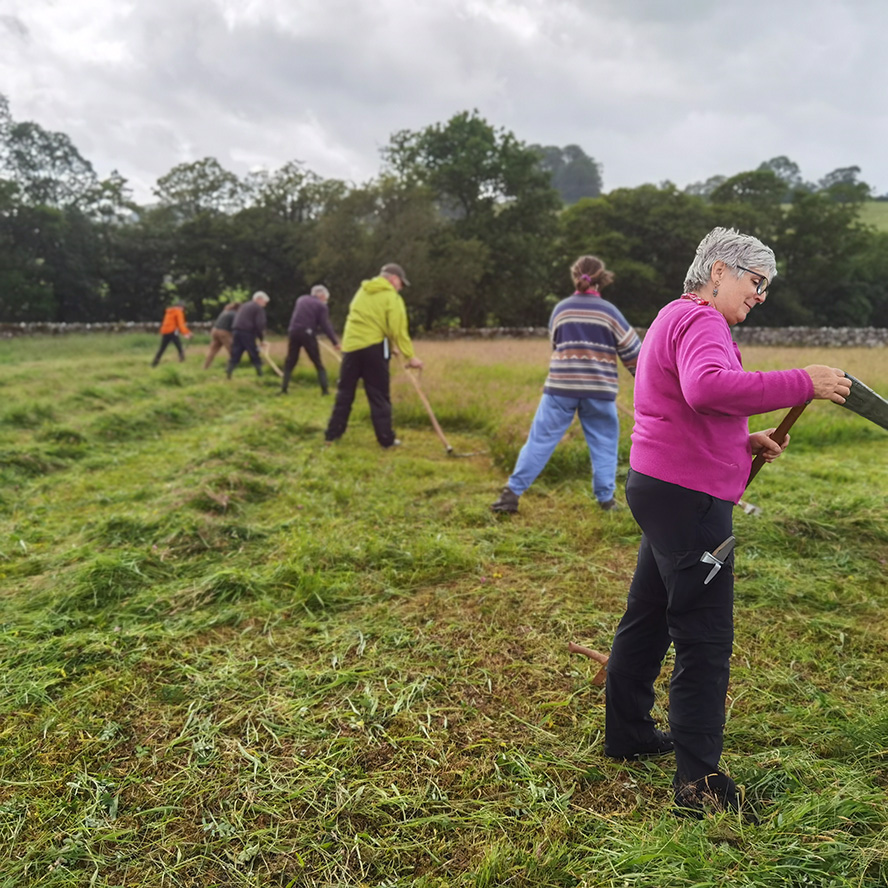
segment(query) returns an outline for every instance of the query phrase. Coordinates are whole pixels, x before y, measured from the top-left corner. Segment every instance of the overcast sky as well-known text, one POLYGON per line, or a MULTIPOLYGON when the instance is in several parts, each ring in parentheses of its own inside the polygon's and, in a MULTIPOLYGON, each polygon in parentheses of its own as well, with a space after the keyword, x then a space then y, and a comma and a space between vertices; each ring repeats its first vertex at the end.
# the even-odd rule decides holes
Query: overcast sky
POLYGON ((319 175, 363 183, 380 171, 379 150, 398 129, 416 130, 471 109, 530 144, 579 145, 602 165, 605 189, 671 181, 681 187, 717 174, 731 175, 783 154, 798 163, 805 179, 816 181, 837 167, 857 165, 879 195, 888 191, 888 41, 888 1, 878 0, 421 0, 0 0, 0 90, 10 101, 12 117, 66 133, 102 178, 116 169, 128 180, 138 201, 150 200, 152 185, 176 164, 211 156, 237 175, 299 159, 319 175))

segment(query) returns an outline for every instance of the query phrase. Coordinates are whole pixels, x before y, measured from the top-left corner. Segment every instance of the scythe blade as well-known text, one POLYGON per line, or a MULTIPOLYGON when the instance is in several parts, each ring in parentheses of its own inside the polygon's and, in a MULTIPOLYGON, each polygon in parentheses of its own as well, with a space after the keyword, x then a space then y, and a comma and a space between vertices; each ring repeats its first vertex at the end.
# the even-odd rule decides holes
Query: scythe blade
POLYGON ((844 374, 851 382, 850 393, 842 406, 872 422, 883 429, 888 430, 888 401, 850 374, 844 374))

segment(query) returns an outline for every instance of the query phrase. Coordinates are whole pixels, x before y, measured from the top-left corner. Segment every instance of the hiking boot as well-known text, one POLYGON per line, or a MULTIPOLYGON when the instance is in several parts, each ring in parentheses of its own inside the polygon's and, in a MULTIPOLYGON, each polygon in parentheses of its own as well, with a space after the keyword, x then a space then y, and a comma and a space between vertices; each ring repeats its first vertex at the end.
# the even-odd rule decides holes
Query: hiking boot
POLYGON ((727 775, 721 772, 716 772, 691 782, 678 785, 674 783, 675 789, 674 796, 676 807, 676 812, 679 816, 702 819, 706 813, 714 813, 726 811, 739 811, 743 800, 734 781, 727 775))
POLYGON ((599 502, 600 508, 605 511, 619 511, 623 509, 623 506, 619 504, 616 500, 612 498, 608 501, 604 502, 599 502))
POLYGON ((649 743, 641 745, 633 749, 615 749, 605 742, 605 755, 610 758, 627 761, 659 756, 668 754, 673 751, 673 742, 670 733, 655 729, 654 734, 649 743))
POLYGON ((514 493, 508 486, 505 486, 496 502, 493 503, 490 508, 495 512, 516 513, 518 510, 519 500, 519 496, 514 493))

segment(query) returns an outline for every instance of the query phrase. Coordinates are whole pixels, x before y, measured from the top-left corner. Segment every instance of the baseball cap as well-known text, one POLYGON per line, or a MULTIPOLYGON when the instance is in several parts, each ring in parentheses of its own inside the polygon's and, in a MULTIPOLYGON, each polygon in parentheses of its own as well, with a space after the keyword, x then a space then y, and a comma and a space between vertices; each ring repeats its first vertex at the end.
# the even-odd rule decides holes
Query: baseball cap
POLYGON ((392 274, 398 276, 406 287, 411 285, 407 278, 403 269, 399 264, 393 263, 386 263, 381 269, 380 274, 392 274))

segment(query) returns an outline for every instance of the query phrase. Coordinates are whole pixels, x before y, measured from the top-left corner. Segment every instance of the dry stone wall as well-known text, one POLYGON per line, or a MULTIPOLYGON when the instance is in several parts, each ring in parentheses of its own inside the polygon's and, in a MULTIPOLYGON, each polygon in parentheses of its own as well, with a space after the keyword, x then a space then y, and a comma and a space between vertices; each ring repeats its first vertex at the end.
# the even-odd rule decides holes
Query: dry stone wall
MULTIPOLYGON (((874 348, 888 346, 888 328, 806 327, 749 327, 735 326, 732 330, 737 343, 749 345, 784 346, 825 346, 874 348)), ((545 338, 548 334, 546 327, 499 327, 473 329, 457 328, 431 332, 423 337, 429 339, 448 339, 545 338)), ((642 338, 645 334, 646 328, 638 327, 637 331, 642 338)))
MULTIPOLYGON (((0 338, 9 338, 18 336, 41 335, 63 335, 75 333, 126 333, 141 332, 157 334, 160 326, 158 322, 118 322, 96 323, 26 323, 0 323, 0 338)), ((196 330, 209 330, 212 326, 211 322, 200 322, 194 323, 188 322, 189 329, 196 330)))
MULTIPOLYGON (((776 327, 749 327, 737 326, 732 329, 739 344, 775 346, 826 346, 874 348, 888 346, 888 328, 776 327)), ((159 328, 158 322, 111 322, 102 323, 0 323, 0 338, 35 335, 63 335, 73 333, 125 333, 140 332, 156 334, 159 328)), ((416 338, 441 340, 457 339, 544 338, 548 335, 546 327, 491 327, 487 328, 449 328, 422 334, 416 338)), ((204 331, 211 329, 211 322, 188 323, 191 330, 204 331)), ((644 336, 645 328, 636 328, 640 336, 644 336)))

